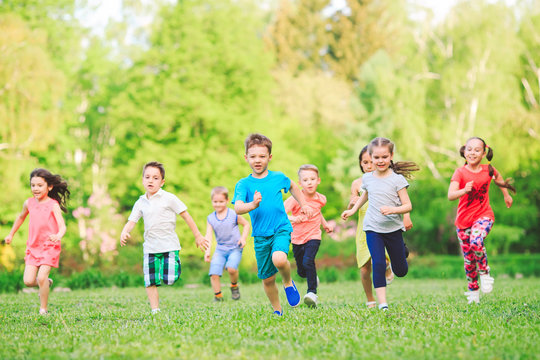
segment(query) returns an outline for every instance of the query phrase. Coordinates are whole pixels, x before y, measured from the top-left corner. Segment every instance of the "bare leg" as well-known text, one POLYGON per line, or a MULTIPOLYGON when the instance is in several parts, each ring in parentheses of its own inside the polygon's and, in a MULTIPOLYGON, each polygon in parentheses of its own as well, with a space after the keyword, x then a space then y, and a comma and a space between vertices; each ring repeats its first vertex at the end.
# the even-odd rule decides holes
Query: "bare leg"
POLYGON ((238 283, 239 273, 240 272, 236 269, 227 269, 230 277, 230 280, 231 284, 235 284, 238 283))
POLYGON ((360 270, 361 274, 361 280, 364 291, 368 302, 372 302, 375 301, 372 290, 371 271, 371 259, 363 265, 360 270))
POLYGON ((211 275, 210 277, 212 288, 214 292, 215 293, 219 293, 221 290, 220 276, 218 275, 211 275))
POLYGON ((49 276, 51 268, 52 267, 47 265, 43 265, 39 267, 37 278, 37 282, 39 286, 40 307, 40 311, 42 310, 47 311, 48 303, 49 290, 50 290, 49 276))
POLYGON ((290 263, 287 258, 287 256, 284 252, 280 251, 275 251, 272 255, 272 261, 274 265, 279 271, 282 277, 283 285, 286 287, 292 286, 292 281, 290 267, 290 263))
POLYGON ((157 286, 153 285, 146 287, 146 290, 150 304, 152 310, 160 308, 159 307, 159 298, 157 286))
POLYGON ((375 289, 376 294, 379 304, 383 304, 387 303, 386 296, 386 287, 380 287, 375 289))
POLYGON ((38 267, 34 265, 26 265, 25 268, 23 278, 24 284, 28 287, 34 287, 38 285, 37 280, 38 267))
POLYGON ((278 289, 276 285, 275 280, 276 275, 272 275, 272 276, 266 279, 262 280, 263 284, 264 290, 269 300, 274 311, 282 311, 280 304, 278 292, 278 289))

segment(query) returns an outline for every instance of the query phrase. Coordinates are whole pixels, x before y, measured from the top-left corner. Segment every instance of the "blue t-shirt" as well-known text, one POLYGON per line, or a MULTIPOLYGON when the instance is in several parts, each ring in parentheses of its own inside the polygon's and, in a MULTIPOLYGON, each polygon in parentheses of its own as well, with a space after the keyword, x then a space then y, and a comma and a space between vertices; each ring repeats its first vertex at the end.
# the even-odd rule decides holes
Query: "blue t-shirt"
POLYGON ((234 249, 239 248, 240 233, 238 226, 237 215, 232 209, 227 209, 227 213, 224 219, 219 220, 215 211, 209 215, 208 214, 207 221, 212 227, 214 231, 216 238, 217 245, 217 249, 224 250, 230 250, 234 249))
POLYGON ((234 204, 238 200, 248 203, 253 201, 255 191, 261 192, 262 198, 259 207, 249 212, 252 225, 252 236, 271 236, 279 231, 284 230, 292 231, 292 227, 285 211, 283 201, 283 195, 282 190, 288 193, 292 181, 281 172, 268 171, 268 175, 260 179, 252 177, 251 173, 248 177, 242 179, 236 184, 234 196, 232 202, 234 204))

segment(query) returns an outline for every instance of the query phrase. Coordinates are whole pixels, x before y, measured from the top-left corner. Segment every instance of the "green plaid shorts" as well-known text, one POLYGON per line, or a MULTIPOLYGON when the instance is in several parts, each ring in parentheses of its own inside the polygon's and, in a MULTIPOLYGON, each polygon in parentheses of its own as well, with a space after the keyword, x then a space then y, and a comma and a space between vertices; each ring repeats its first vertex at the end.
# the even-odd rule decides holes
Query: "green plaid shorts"
POLYGON ((179 257, 179 250, 161 253, 144 254, 143 268, 145 287, 154 286, 161 286, 162 282, 168 285, 172 285, 179 277, 181 273, 181 265, 179 257))

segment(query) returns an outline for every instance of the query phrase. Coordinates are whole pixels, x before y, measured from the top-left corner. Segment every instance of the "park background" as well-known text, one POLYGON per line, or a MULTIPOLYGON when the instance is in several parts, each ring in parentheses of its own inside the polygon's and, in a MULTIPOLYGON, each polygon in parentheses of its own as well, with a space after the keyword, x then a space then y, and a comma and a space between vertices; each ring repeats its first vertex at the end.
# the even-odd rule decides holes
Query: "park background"
MULTIPOLYGON (((30 197, 28 173, 38 166, 62 175, 70 184, 71 195, 59 271, 53 275, 70 288, 109 286, 141 286, 143 221, 135 228, 130 246, 119 248, 119 234, 135 201, 143 192, 141 172, 144 163, 157 159, 166 167, 165 189, 185 202, 202 233, 211 210, 209 191, 220 184, 232 192, 236 181, 251 172, 243 157, 243 141, 250 132, 261 132, 272 139, 274 146, 270 169, 282 171, 295 181, 298 166, 311 162, 319 167, 322 180, 319 190, 329 198, 323 213, 327 219, 336 219, 337 231, 331 238, 325 234, 318 262, 322 281, 358 280, 354 256, 355 223, 337 220, 348 201, 350 183, 361 175, 357 158, 360 149, 375 136, 390 137, 396 144, 395 159, 415 161, 422 167, 410 184, 414 228, 404 236, 411 253, 411 277, 464 277, 460 252, 453 224, 457 203, 446 200, 451 173, 464 163, 457 150, 471 136, 481 136, 494 151, 493 165, 506 177, 513 177, 517 191, 512 208, 507 210, 498 186, 492 186, 490 197, 497 221, 487 240, 489 258, 496 275, 539 276, 540 228, 540 1, 457 1, 442 19, 416 1, 357 1, 287 0, 123 1, 99 30, 84 23, 101 9, 102 2, 58 0, 28 1, 0 0, 0 181, 1 185, 0 234, 7 235, 26 198, 30 197)), ((27 229, 27 221, 16 235, 12 246, 0 246, 0 293, 20 290, 27 229)), ((208 284, 207 267, 186 225, 180 220, 177 227, 182 246, 183 281, 208 284)), ((241 264, 241 282, 257 281, 251 241, 241 264)))

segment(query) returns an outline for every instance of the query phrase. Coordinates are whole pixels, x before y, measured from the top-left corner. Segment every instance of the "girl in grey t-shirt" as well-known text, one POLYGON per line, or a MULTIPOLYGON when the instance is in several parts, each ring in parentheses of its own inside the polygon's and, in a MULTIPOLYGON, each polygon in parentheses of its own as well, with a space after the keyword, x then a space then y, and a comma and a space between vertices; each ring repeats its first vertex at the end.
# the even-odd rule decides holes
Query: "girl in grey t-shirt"
POLYGON ((408 271, 408 267, 402 233, 405 229, 402 215, 411 211, 412 207, 407 191, 408 184, 405 178, 409 176, 411 171, 419 170, 416 164, 411 162, 403 162, 393 163, 394 144, 386 138, 375 138, 370 142, 368 150, 371 156, 375 171, 364 174, 362 187, 365 191, 359 198, 353 208, 342 213, 342 218, 345 220, 352 215, 369 200, 368 208, 363 225, 369 250, 371 254, 373 267, 373 281, 380 309, 387 310, 388 306, 386 299, 386 283, 385 272, 386 268, 385 255, 385 248, 388 253, 394 274, 399 277, 405 276, 408 271))

